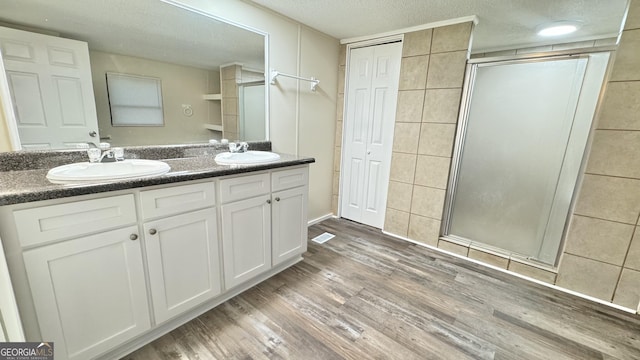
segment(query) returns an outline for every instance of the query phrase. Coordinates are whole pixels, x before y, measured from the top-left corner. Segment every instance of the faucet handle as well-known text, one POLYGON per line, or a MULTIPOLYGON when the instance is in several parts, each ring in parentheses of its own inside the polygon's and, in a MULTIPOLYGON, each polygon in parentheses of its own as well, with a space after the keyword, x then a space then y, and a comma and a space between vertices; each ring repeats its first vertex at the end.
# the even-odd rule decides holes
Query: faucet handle
POLYGON ((104 151, 105 150, 109 150, 111 147, 110 143, 102 142, 99 144, 99 148, 104 151))
POLYGON ((101 161, 100 160, 102 152, 100 149, 96 148, 90 148, 86 150, 89 158, 89 162, 93 163, 101 161))
POLYGON ((242 142, 239 144, 240 152, 246 152, 248 150, 249 146, 247 142, 242 142))

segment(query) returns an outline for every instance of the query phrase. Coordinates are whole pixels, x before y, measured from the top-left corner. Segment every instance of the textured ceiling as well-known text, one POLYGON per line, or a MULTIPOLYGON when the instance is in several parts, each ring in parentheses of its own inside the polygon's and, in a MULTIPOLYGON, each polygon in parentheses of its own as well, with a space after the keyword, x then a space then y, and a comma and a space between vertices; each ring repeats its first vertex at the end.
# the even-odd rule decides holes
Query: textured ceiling
POLYGON ((615 36, 618 32, 625 12, 627 0, 320 0, 250 0, 252 1, 339 39, 371 35, 429 23, 473 15, 478 15, 479 23, 474 33, 472 52, 507 49, 615 36), (540 24, 562 20, 575 20, 583 22, 581 29, 574 34, 552 40, 538 37, 535 30, 540 24))
POLYGON ((262 36, 156 0, 0 0, 0 21, 4 22, 54 31, 65 37, 89 42, 89 49, 145 58, 208 69, 216 69, 220 64, 240 62, 249 67, 264 68, 264 37, 262 36))

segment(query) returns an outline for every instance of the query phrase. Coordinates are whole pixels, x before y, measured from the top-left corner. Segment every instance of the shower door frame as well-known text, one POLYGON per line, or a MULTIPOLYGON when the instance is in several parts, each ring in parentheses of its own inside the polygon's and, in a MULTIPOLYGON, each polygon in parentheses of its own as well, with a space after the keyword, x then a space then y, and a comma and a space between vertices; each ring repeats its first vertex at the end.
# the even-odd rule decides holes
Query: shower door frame
MULTIPOLYGON (((596 117, 600 109, 605 88, 611 72, 615 54, 616 46, 603 46, 593 48, 537 53, 504 57, 492 57, 472 59, 468 61, 465 73, 462 96, 460 106, 448 182, 445 197, 440 238, 449 241, 471 247, 472 245, 487 251, 517 257, 519 261, 531 263, 532 265, 553 268, 557 267, 564 245, 571 216, 574 209, 578 191, 583 178, 589 151, 593 140, 594 130, 596 126, 596 117), (584 148, 576 182, 574 187, 556 257, 552 265, 538 261, 524 254, 519 254, 509 250, 499 248, 474 240, 450 234, 453 207, 464 146, 471 102, 471 96, 473 92, 478 64, 499 63, 505 64, 516 63, 527 63, 567 58, 588 57, 593 53, 609 53, 609 57, 601 87, 591 121, 588 137, 584 148)), ((585 71, 585 79, 587 75, 585 71)))

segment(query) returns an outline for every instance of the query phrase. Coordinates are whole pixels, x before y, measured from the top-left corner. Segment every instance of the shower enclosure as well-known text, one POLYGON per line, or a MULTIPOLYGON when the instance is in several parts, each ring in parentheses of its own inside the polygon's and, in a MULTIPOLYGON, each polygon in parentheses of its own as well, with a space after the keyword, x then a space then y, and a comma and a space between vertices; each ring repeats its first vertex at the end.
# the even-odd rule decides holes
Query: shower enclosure
POLYGON ((553 266, 557 261, 583 157, 609 58, 609 52, 496 62, 480 62, 470 65, 466 96, 463 102, 463 112, 458 127, 456 144, 445 211, 444 236, 448 239, 503 253, 514 254, 553 266))

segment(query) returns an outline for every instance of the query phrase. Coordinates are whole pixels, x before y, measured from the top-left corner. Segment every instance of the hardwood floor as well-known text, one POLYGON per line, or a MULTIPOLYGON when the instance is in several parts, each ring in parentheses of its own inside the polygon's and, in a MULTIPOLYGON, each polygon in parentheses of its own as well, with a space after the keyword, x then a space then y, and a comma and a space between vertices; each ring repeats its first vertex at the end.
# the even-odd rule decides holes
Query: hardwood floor
POLYGON ((310 239, 326 231, 335 234, 335 238, 321 245, 311 242, 304 261, 236 297, 129 355, 127 360, 171 359, 483 359, 640 359, 640 317, 597 304, 490 269, 381 234, 379 230, 342 220, 330 219, 309 229, 310 239))

